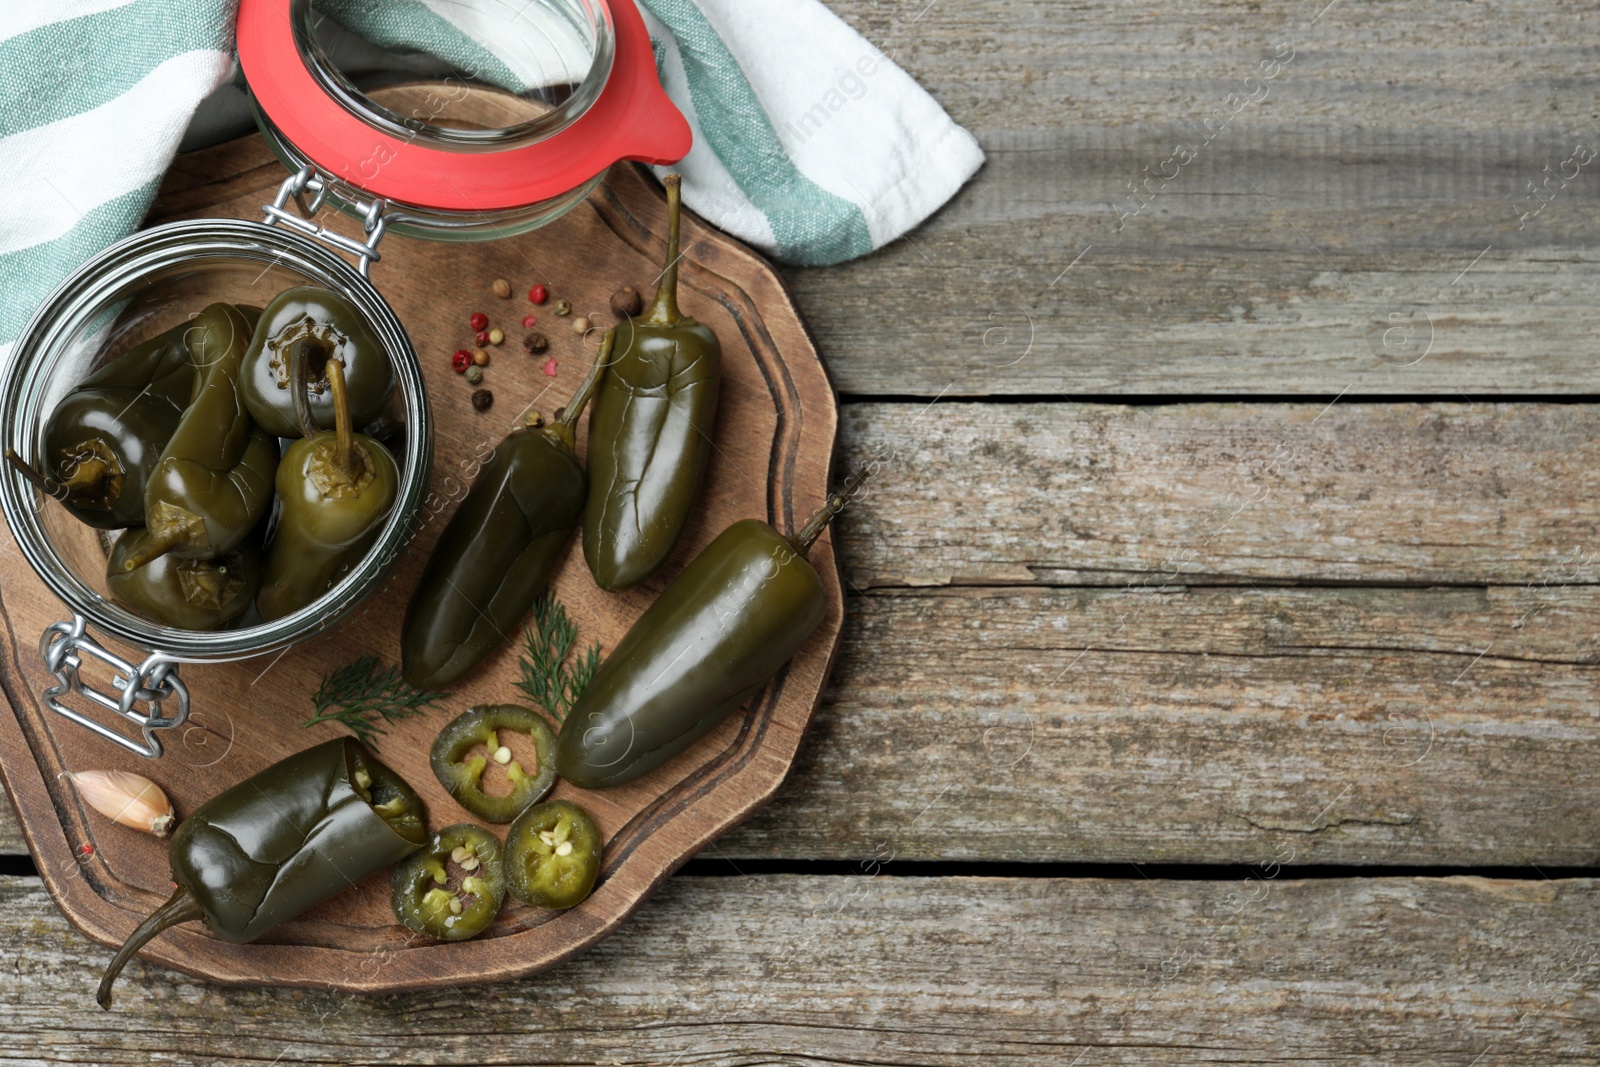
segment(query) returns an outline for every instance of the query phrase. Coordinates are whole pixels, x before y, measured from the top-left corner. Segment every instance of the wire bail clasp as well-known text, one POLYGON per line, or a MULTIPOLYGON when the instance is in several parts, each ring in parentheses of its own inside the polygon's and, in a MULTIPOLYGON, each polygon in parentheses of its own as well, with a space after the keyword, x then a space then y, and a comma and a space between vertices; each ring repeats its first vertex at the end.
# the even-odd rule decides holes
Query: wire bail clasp
POLYGON ((142 756, 156 760, 164 752, 156 732, 177 728, 187 721, 190 709, 189 691, 178 675, 178 662, 157 652, 136 664, 109 651, 87 634, 87 619, 75 614, 70 622, 55 622, 44 630, 40 644, 41 657, 57 683, 42 693, 45 706, 100 736, 142 756), (144 743, 130 739, 63 703, 59 698, 71 694, 79 695, 139 727, 144 743), (113 669, 113 686, 120 694, 104 693, 85 682, 81 674, 86 655, 113 669), (163 702, 171 700, 177 705, 171 714, 163 714, 163 702), (148 705, 148 713, 136 709, 139 703, 148 705))
POLYGON ((386 230, 385 201, 378 197, 365 206, 362 219, 367 241, 363 243, 310 221, 326 203, 329 191, 327 182, 309 165, 285 179, 280 186, 272 204, 263 205, 264 222, 269 225, 283 224, 313 239, 321 241, 358 258, 358 271, 364 277, 370 277, 370 264, 382 259, 377 247, 386 230), (291 198, 299 209, 299 214, 288 209, 291 198), (308 191, 311 195, 309 202, 306 197, 308 191))

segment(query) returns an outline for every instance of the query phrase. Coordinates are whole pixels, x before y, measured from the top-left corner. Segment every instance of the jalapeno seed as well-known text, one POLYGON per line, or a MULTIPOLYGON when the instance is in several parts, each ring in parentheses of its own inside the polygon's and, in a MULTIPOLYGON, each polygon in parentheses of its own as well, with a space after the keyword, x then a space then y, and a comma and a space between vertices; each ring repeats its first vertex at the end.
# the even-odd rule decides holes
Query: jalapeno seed
POLYGON ((603 842, 597 825, 587 811, 570 801, 558 800, 532 805, 514 821, 507 834, 504 859, 507 889, 519 900, 534 906, 559 909, 575 906, 588 896, 597 881, 601 864, 603 842))
POLYGON ((532 709, 515 705, 481 705, 472 708, 447 725, 434 741, 429 759, 437 779, 465 809, 490 822, 507 823, 548 793, 555 783, 553 760, 555 733, 545 719, 532 709), (533 743, 537 765, 531 773, 525 770, 501 741, 500 734, 525 734, 533 743), (508 795, 491 795, 485 791, 482 778, 491 761, 503 768, 512 788, 508 795), (485 755, 472 755, 481 744, 485 755), (504 761, 499 757, 504 748, 504 761))

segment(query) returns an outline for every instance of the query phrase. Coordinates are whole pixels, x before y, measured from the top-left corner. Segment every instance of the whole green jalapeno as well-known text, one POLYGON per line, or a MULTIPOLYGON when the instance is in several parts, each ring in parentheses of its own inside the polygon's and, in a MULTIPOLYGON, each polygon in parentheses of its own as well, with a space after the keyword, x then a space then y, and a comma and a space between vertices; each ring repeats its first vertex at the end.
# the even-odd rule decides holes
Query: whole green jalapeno
POLYGON ((642 615, 597 670, 568 715, 557 738, 556 767, 560 776, 584 788, 607 788, 633 781, 664 763, 718 725, 776 674, 812 634, 824 616, 825 598, 821 578, 806 557, 811 545, 865 478, 859 471, 796 535, 787 538, 765 522, 752 519, 735 522, 705 548, 642 615))
POLYGON ((129 959, 147 942, 174 925, 199 918, 222 941, 246 943, 417 850, 428 840, 422 805, 414 790, 352 738, 327 742, 286 758, 203 804, 181 822, 169 845, 169 863, 176 890, 168 900, 136 928, 110 962, 96 991, 99 1005, 109 1007, 112 985, 129 959))
POLYGON ((592 890, 600 871, 604 843, 598 825, 586 810, 570 801, 556 800, 532 805, 517 818, 508 830, 505 848, 506 881, 510 893, 525 904, 550 909, 565 909, 580 903, 592 890))
POLYGON ((149 535, 144 528, 127 529, 117 540, 107 563, 106 584, 117 601, 152 620, 180 629, 203 631, 216 629, 238 617, 248 608, 260 587, 262 570, 261 552, 253 535, 227 553, 212 560, 186 560, 167 555, 129 572, 123 567, 127 556, 140 552, 149 535))
POLYGON ((335 409, 335 430, 318 432, 309 406, 309 342, 301 342, 291 355, 304 435, 288 447, 276 470, 275 485, 281 508, 257 605, 263 620, 270 622, 306 607, 326 593, 369 548, 398 496, 399 467, 386 447, 370 437, 354 433, 342 365, 337 359, 327 360, 324 369, 335 409))
POLYGON ((537 413, 497 445, 443 531, 408 606, 402 632, 402 673, 409 684, 424 691, 442 689, 467 674, 511 634, 546 586, 581 516, 588 483, 575 453, 575 425, 609 356, 609 344, 602 343, 600 354, 573 400, 556 423, 545 425, 537 413))
POLYGON ((40 471, 9 454, 8 460, 41 491, 56 498, 83 522, 99 528, 114 529, 144 525, 143 491, 149 475, 190 400, 195 379, 195 365, 184 338, 191 324, 184 322, 106 363, 72 390, 55 406, 46 424, 40 471))
POLYGON ((196 392, 150 476, 145 489, 145 519, 151 535, 138 553, 130 555, 123 565, 132 570, 170 551, 182 558, 206 559, 226 553, 248 536, 270 504, 278 458, 277 440, 255 427, 240 403, 237 385, 242 356, 251 334, 247 317, 231 304, 212 304, 195 319, 187 336, 200 376, 196 392))
MULTIPOLYGON (((103 364, 75 387, 53 410, 45 426, 42 474, 8 451, 7 460, 41 491, 57 499, 82 522, 101 529, 119 529, 144 525, 144 494, 148 479, 191 399, 197 378, 195 362, 187 341, 194 324, 186 321, 103 364)), ((252 327, 260 315, 260 309, 241 305, 238 309, 252 327)))
POLYGON ((644 581, 660 567, 676 543, 697 500, 712 449, 711 438, 721 384, 721 345, 712 329, 680 313, 677 302, 680 223, 680 178, 670 174, 665 180, 669 210, 666 266, 653 301, 640 315, 620 322, 611 332, 615 354, 596 396, 590 419, 587 456, 591 488, 583 519, 583 554, 598 586, 609 591, 626 590, 644 581))
POLYGON ((446 726, 437 736, 430 750, 430 764, 437 778, 463 808, 491 823, 509 823, 530 805, 542 799, 554 786, 556 775, 554 767, 555 733, 541 715, 528 708, 516 705, 484 705, 473 707, 446 726), (533 743, 537 763, 529 775, 502 742, 502 733, 526 734, 533 743), (503 766, 512 791, 504 795, 492 795, 484 791, 482 778, 491 761, 503 766), (479 745, 484 747, 483 755, 471 755, 479 745))
POLYGON ((395 389, 394 370, 387 353, 358 309, 338 294, 318 288, 298 287, 279 293, 265 308, 243 359, 239 390, 244 405, 255 422, 271 435, 286 438, 305 434, 298 396, 292 382, 294 350, 310 345, 313 425, 328 431, 335 427, 335 408, 325 365, 334 360, 342 366, 351 418, 358 427, 368 424, 385 409, 395 389))
POLYGON ((474 824, 458 824, 434 833, 427 844, 396 867, 391 884, 391 905, 396 918, 410 930, 438 940, 453 941, 469 939, 484 931, 498 914, 506 894, 506 877, 500 842, 489 832, 474 824))

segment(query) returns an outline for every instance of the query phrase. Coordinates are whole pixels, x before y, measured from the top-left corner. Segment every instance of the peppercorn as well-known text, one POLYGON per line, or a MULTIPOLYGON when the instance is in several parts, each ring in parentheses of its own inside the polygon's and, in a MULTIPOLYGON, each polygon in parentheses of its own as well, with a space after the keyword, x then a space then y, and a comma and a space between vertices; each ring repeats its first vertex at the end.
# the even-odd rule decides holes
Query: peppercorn
POLYGON ((480 411, 486 411, 493 405, 493 393, 487 389, 477 389, 472 395, 472 404, 475 410, 480 411))
POLYGON ((487 366, 490 361, 489 353, 485 350, 480 348, 473 352, 473 363, 480 367, 487 366))
POLYGON ((458 374, 463 373, 472 365, 473 359, 472 353, 464 349, 456 351, 452 357, 452 369, 458 374))
POLYGON ((530 314, 523 317, 522 324, 524 328, 532 328, 537 322, 537 317, 530 314))
POLYGON ((511 293, 511 287, 509 282, 503 278, 496 278, 492 284, 492 290, 495 296, 502 299, 506 299, 510 297, 511 293))
POLYGON ((548 291, 545 285, 541 284, 535 284, 528 290, 528 297, 531 302, 536 305, 542 305, 548 300, 548 291))
POLYGON ((555 358, 551 357, 545 361, 542 368, 543 372, 546 376, 553 377, 557 376, 557 362, 555 358))
POLYGON ((523 347, 531 354, 541 353, 547 350, 549 345, 547 337, 541 333, 531 333, 523 339, 523 347))
POLYGON ((586 317, 581 316, 573 320, 572 328, 575 333, 586 334, 591 327, 591 321, 586 317))
POLYGON ((563 299, 556 302, 553 308, 554 312, 557 316, 564 317, 570 314, 572 309, 569 301, 563 299))
POLYGON ((626 319, 639 314, 643 307, 642 297, 638 291, 629 285, 617 290, 612 296, 610 302, 610 307, 614 315, 619 319, 626 319))
POLYGON ((479 384, 483 378, 483 371, 481 367, 475 365, 468 368, 465 373, 465 377, 467 382, 474 385, 479 384))
POLYGON ((475 331, 481 331, 486 329, 488 325, 488 317, 483 312, 476 312, 471 315, 470 320, 471 329, 475 331))
POLYGON ((488 337, 490 344, 498 346, 503 343, 505 334, 499 327, 489 330, 488 337))
POLYGON ((490 333, 485 330, 480 330, 475 334, 474 339, 476 343, 480 348, 486 346, 490 343, 490 333))

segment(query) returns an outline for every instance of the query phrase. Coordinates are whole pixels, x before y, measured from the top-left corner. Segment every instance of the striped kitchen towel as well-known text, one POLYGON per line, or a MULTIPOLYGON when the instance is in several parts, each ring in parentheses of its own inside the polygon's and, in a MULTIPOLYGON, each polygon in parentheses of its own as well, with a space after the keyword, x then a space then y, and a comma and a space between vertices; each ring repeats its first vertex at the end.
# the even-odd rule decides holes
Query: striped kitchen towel
MULTIPOLYGON (((781 260, 823 266, 861 256, 912 229, 951 197, 984 162, 978 143, 887 56, 815 0, 639 0, 656 45, 663 83, 694 129, 695 145, 682 164, 685 203, 707 220, 781 260)), ((137 227, 200 102, 231 77, 235 0, 54 0, 0 4, 0 179, 9 194, 0 200, 0 351, 7 349, 43 296, 80 262, 137 227)), ((408 43, 516 89, 528 76, 510 68, 493 32, 495 0, 316 0, 316 6, 353 31, 381 44, 408 43)))

